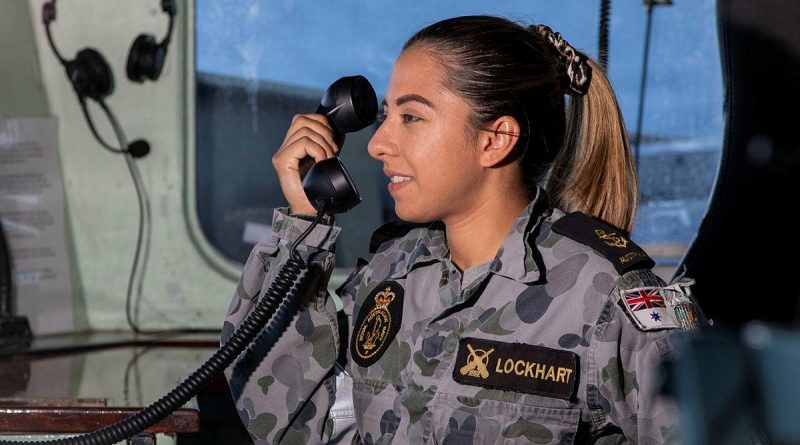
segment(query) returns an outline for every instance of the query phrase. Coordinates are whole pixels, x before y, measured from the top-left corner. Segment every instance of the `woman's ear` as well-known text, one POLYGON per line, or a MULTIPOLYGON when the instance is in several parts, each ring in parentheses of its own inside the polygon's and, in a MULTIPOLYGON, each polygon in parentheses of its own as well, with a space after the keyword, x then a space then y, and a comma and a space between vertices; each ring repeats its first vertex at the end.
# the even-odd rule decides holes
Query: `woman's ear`
POLYGON ((478 146, 481 151, 480 158, 480 162, 482 166, 488 168, 502 165, 505 161, 509 161, 516 145, 520 138, 520 126, 516 119, 510 116, 502 116, 494 121, 488 126, 479 130, 478 135, 478 146))

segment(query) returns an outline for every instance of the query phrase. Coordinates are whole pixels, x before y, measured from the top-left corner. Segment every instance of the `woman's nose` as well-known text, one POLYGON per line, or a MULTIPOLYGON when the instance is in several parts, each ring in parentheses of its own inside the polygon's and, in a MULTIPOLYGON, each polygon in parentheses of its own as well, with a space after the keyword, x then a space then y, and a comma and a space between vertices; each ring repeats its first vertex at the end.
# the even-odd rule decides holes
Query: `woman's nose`
POLYGON ((386 123, 379 125, 376 131, 368 143, 368 152, 370 156, 378 160, 387 155, 391 155, 396 153, 396 146, 391 140, 391 133, 388 126, 386 123))

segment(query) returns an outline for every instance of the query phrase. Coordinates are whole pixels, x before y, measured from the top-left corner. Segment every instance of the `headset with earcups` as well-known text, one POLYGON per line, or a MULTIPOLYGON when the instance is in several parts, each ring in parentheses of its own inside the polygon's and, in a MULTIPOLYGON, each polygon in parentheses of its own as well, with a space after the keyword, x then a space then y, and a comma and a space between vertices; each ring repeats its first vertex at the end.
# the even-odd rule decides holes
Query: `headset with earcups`
MULTIPOLYGON (((87 109, 86 98, 95 100, 111 118, 110 111, 103 101, 114 91, 114 76, 109 64, 98 50, 91 48, 80 49, 73 60, 66 60, 58 50, 53 40, 49 24, 56 19, 56 0, 50 0, 43 5, 42 18, 48 42, 56 57, 65 69, 68 78, 77 96, 92 133, 101 145, 110 151, 117 153, 127 153, 136 158, 142 158, 150 152, 149 142, 140 139, 132 142, 123 149, 114 147, 104 141, 97 132, 87 109)), ((167 35, 160 43, 156 43, 154 36, 147 34, 140 34, 134 41, 128 54, 127 67, 127 75, 130 80, 141 83, 146 79, 157 80, 163 68, 167 48, 173 31, 176 9, 174 0, 161 0, 161 9, 169 15, 169 25, 167 35)))
MULTIPOLYGON (((49 26, 56 18, 56 0, 51 0, 43 5, 43 13, 42 17, 49 43, 55 54, 67 71, 68 76, 76 92, 79 96, 92 98, 96 100, 104 98, 113 92, 114 84, 113 75, 109 65, 101 54, 93 48, 86 48, 78 52, 74 60, 69 61, 64 58, 57 49, 53 41, 49 26)), ((132 44, 127 58, 126 73, 130 80, 141 83, 146 79, 157 80, 163 68, 167 50, 173 30, 176 8, 174 0, 161 0, 162 11, 169 15, 169 22, 167 35, 160 43, 156 43, 155 37, 150 34, 139 34, 132 44)))

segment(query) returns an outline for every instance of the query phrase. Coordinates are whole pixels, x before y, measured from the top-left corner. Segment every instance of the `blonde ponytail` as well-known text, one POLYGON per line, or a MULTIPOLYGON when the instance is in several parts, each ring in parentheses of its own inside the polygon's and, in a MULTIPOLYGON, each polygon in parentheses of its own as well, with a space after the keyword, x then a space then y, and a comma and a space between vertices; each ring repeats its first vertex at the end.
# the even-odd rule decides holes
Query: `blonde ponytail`
POLYGON ((594 60, 588 59, 593 75, 586 95, 570 97, 567 112, 566 134, 563 147, 554 160, 546 181, 546 189, 553 205, 567 212, 579 211, 596 217, 629 233, 632 228, 638 203, 638 190, 635 168, 622 115, 611 85, 601 67, 594 60))

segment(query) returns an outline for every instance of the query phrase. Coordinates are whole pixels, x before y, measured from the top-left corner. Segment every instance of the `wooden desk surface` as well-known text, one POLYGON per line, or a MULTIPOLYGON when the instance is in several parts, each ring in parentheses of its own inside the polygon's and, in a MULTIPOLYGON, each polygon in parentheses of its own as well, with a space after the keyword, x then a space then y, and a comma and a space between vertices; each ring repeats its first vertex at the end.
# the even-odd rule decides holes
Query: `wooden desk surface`
MULTIPOLYGON (((72 433, 89 432, 120 420, 148 405, 172 389, 205 361, 217 347, 218 337, 212 335, 153 338, 149 337, 136 337, 126 334, 84 334, 37 339, 24 347, 0 349, 0 433, 72 433)), ((189 405, 171 415, 147 431, 154 433, 167 433, 196 432, 199 428, 198 411, 189 405)))

